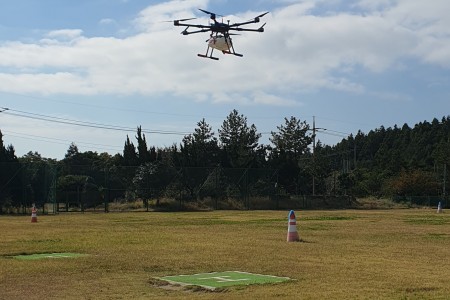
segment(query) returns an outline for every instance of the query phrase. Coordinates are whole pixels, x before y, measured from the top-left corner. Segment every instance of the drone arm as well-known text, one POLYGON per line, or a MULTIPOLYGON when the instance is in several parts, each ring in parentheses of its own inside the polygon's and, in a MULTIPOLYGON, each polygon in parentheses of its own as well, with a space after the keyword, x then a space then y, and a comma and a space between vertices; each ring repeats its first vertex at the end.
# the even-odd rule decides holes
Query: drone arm
POLYGON ((208 30, 211 26, 195 24, 192 24, 182 23, 176 20, 174 22, 174 26, 182 26, 198 28, 206 28, 204 29, 208 28, 208 30))
POLYGON ((264 13, 258 16, 251 20, 244 22, 240 23, 236 23, 229 26, 232 27, 237 27, 241 26, 255 23, 259 23, 260 22, 260 18, 261 18, 270 12, 265 12, 267 13, 264 13))
POLYGON ((238 31, 251 32, 264 32, 264 27, 266 24, 265 22, 261 27, 257 29, 253 29, 239 28, 240 27, 236 28, 230 28, 230 30, 238 31))
POLYGON ((210 31, 210 30, 208 27, 207 29, 203 29, 194 31, 187 31, 187 29, 180 33, 184 35, 188 35, 197 33, 201 33, 210 31))
POLYGON ((231 28, 236 27, 237 27, 250 24, 258 23, 260 21, 256 21, 256 18, 255 20, 247 21, 248 22, 237 23, 230 25, 231 28))

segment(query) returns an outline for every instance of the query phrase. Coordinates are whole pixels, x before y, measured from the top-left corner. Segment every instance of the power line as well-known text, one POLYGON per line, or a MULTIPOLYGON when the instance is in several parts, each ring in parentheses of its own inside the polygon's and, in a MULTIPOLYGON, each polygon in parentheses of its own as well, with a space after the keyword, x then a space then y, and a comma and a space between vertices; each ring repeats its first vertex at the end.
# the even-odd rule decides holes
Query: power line
MULTIPOLYGON (((89 104, 57 99, 53 99, 17 93, 9 92, 0 92, 11 95, 26 98, 35 99, 41 101, 54 102, 54 103, 75 105, 76 106, 98 108, 112 110, 120 111, 124 111, 136 113, 158 115, 162 115, 180 117, 190 117, 214 119, 222 119, 224 116, 211 115, 207 116, 203 115, 199 115, 176 113, 172 113, 156 111, 148 111, 140 109, 134 109, 126 107, 118 107, 99 105, 94 104, 90 103, 89 104)), ((272 115, 270 116, 262 116, 254 117, 256 116, 251 116, 252 119, 278 119, 280 118, 272 115)), ((353 123, 346 121, 338 120, 333 120, 340 122, 353 123)), ((304 119, 311 117, 309 116, 304 116, 304 119)), ((332 120, 334 119, 323 118, 323 119, 332 120)))
MULTIPOLYGON (((143 114, 162 115, 180 117, 190 117, 214 119, 220 119, 224 117, 209 115, 210 116, 201 115, 203 116, 190 114, 173 113, 153 111, 148 111, 140 109, 134 109, 126 107, 118 107, 106 106, 98 105, 90 103, 89 104, 57 99, 52 99, 48 98, 22 94, 18 93, 8 92, 0 92, 20 97, 34 99, 42 101, 52 102, 57 103, 62 103, 79 106, 97 108, 127 112, 139 113, 143 114)), ((321 119, 343 123, 352 124, 367 125, 369 124, 334 119, 321 116, 315 116, 321 119)), ((259 117, 252 116, 251 119, 278 119, 278 117, 272 116, 257 116, 259 117)), ((335 133, 340 134, 345 136, 345 137, 350 135, 349 133, 334 131, 335 133)), ((328 135, 341 137, 340 135, 336 135, 324 133, 328 135)), ((263 132, 262 135, 270 134, 270 132, 263 132)), ((310 116, 304 116, 304 119, 308 118, 310 116)), ((333 130, 327 129, 327 131, 333 132, 333 130)), ((136 129, 127 130, 126 131, 133 131, 136 129)), ((149 133, 159 133, 157 132, 153 132, 149 131, 149 133)), ((171 134, 171 133, 162 133, 160 134, 171 134)), ((182 133, 182 135, 186 135, 186 133, 182 133)), ((173 135, 178 133, 172 133, 173 135)))
MULTIPOLYGON (((127 132, 135 132, 137 128, 133 127, 120 126, 94 122, 84 121, 53 116, 17 110, 4 107, 0 107, 0 113, 12 116, 42 121, 68 125, 85 127, 99 129, 127 132)), ((15 136, 19 138, 24 138, 23 136, 27 136, 28 139, 33 139, 39 141, 61 144, 75 141, 70 141, 40 136, 34 136, 18 133, 14 134, 20 134, 21 136, 10 134, 11 136, 15 136)), ((142 133, 168 135, 179 135, 184 136, 192 133, 178 131, 156 130, 142 129, 142 133)), ((349 133, 323 128, 315 128, 315 132, 337 137, 344 138, 350 135, 349 133)), ((80 142, 76 143, 94 146, 102 146, 101 150, 106 148, 102 147, 107 146, 110 150, 115 150, 119 147, 114 146, 80 142)), ((273 132, 262 132, 261 135, 267 135, 273 132)))
POLYGON ((200 117, 196 115, 171 113, 152 111, 147 111, 139 109, 135 109, 120 107, 105 106, 93 104, 80 103, 71 101, 50 99, 48 98, 26 95, 18 93, 6 92, 1 93, 6 93, 11 95, 43 101, 59 103, 60 104, 67 104, 84 107, 98 108, 105 109, 122 111, 126 111, 136 113, 141 113, 157 115, 163 115, 181 117, 200 117))
MULTIPOLYGON (((135 132, 137 128, 119 126, 107 124, 91 122, 70 119, 33 113, 17 110, 6 108, 1 108, 3 114, 19 117, 37 120, 56 123, 68 125, 78 126, 92 128, 110 130, 128 132, 135 132)), ((190 133, 177 131, 156 130, 142 129, 143 133, 153 134, 172 135, 187 135, 190 133)))
POLYGON ((65 145, 68 143, 72 143, 73 142, 77 144, 77 145, 81 145, 90 146, 91 148, 103 150, 112 150, 116 151, 118 150, 122 150, 123 148, 121 147, 110 145, 94 143, 85 142, 77 141, 71 141, 62 139, 46 137, 44 136, 26 134, 17 132, 9 131, 4 131, 3 133, 7 136, 13 136, 13 137, 42 142, 65 145))
MULTIPOLYGON (((70 119, 27 112, 19 110, 11 109, 3 107, 0 107, 2 113, 13 116, 37 120, 56 123, 68 125, 79 126, 91 128, 110 130, 128 132, 135 132, 136 128, 99 123, 70 119)), ((180 135, 185 136, 191 133, 186 132, 174 131, 156 130, 142 129, 143 133, 153 134, 172 135, 180 135)), ((316 132, 332 136, 341 137, 346 137, 351 134, 343 132, 329 129, 325 128, 316 128, 316 132)), ((260 135, 267 135, 273 132, 261 132, 260 135)))
POLYGON ((327 135, 332 136, 343 138, 345 138, 349 136, 350 134, 347 135, 343 133, 338 132, 334 132, 333 130, 324 129, 322 130, 318 129, 320 130, 316 130, 316 133, 319 133, 327 135))

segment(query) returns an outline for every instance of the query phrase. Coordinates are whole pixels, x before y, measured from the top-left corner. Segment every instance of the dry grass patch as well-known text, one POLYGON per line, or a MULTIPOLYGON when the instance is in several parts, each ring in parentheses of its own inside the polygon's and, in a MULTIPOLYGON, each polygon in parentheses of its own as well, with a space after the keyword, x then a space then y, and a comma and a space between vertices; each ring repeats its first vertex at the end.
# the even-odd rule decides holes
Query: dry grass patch
POLYGON ((1 297, 8 299, 199 299, 271 299, 275 298, 294 299, 301 297, 307 299, 444 299, 449 295, 450 261, 443 258, 450 257, 450 214, 436 214, 434 210, 372 210, 296 211, 298 232, 304 243, 286 243, 288 211, 225 211, 165 213, 147 212, 97 214, 61 214, 54 216, 39 216, 39 223, 30 223, 29 216, 23 217, 0 216, 1 239, 0 256, 0 277, 1 297), (195 289, 165 289, 151 278, 169 275, 215 272, 233 270, 291 278, 295 280, 279 284, 227 288, 222 295, 195 289), (5 258, 13 254, 49 253, 67 252, 90 254, 84 257, 73 259, 22 261, 5 258))

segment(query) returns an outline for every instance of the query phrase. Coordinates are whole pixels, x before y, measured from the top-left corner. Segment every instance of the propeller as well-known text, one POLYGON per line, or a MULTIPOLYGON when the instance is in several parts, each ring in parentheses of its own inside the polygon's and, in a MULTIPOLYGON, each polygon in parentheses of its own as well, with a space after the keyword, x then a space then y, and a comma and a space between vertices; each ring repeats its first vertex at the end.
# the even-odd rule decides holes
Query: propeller
POLYGON ((180 33, 183 35, 187 35, 188 33, 188 31, 186 31, 190 28, 188 27, 190 26, 186 27, 187 28, 180 33))
POLYGON ((260 18, 261 18, 268 14, 270 12, 266 12, 262 14, 255 17, 254 20, 256 23, 260 22, 260 18))
POLYGON ((256 18, 260 18, 268 14, 270 12, 266 12, 262 14, 256 17, 256 18))
POLYGON ((198 19, 196 18, 185 18, 187 19, 182 19, 176 20, 174 21, 183 22, 191 20, 198 19))
POLYGON ((258 30, 260 32, 264 32, 264 26, 268 23, 264 23, 258 30))
POLYGON ((201 9, 198 9, 201 11, 207 14, 209 14, 212 20, 216 20, 216 16, 224 17, 222 15, 218 15, 214 13, 201 9))
POLYGON ((162 21, 165 22, 173 22, 175 26, 179 26, 180 24, 178 23, 183 22, 196 19, 198 18, 184 18, 186 19, 182 19, 171 21, 162 21))

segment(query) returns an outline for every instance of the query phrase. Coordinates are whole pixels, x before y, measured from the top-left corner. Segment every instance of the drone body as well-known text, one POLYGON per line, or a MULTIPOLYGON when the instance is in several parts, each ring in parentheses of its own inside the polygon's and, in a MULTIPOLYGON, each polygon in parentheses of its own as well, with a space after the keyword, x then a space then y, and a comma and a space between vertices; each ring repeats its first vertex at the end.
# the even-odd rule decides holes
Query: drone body
POLYGON ((174 26, 186 26, 185 30, 181 32, 184 35, 207 32, 211 32, 210 37, 207 41, 208 46, 206 54, 198 54, 199 57, 209 58, 214 60, 218 60, 218 58, 213 56, 213 52, 215 49, 221 51, 225 54, 233 54, 231 55, 242 57, 243 55, 235 52, 231 37, 231 35, 238 35, 235 33, 231 33, 230 31, 260 32, 264 32, 265 23, 260 27, 256 29, 243 28, 242 26, 260 22, 260 18, 269 13, 267 12, 258 16, 251 20, 245 22, 230 24, 230 20, 226 23, 216 21, 216 14, 200 9, 198 10, 210 15, 211 20, 213 20, 213 24, 207 25, 184 23, 184 22, 196 19, 194 18, 177 20, 174 21, 174 26), (190 27, 198 29, 193 31, 188 31, 190 27))
POLYGON ((208 41, 208 46, 211 48, 216 49, 220 51, 225 52, 230 51, 231 45, 232 45, 232 41, 230 37, 226 37, 222 35, 218 35, 216 36, 212 36, 208 41))

